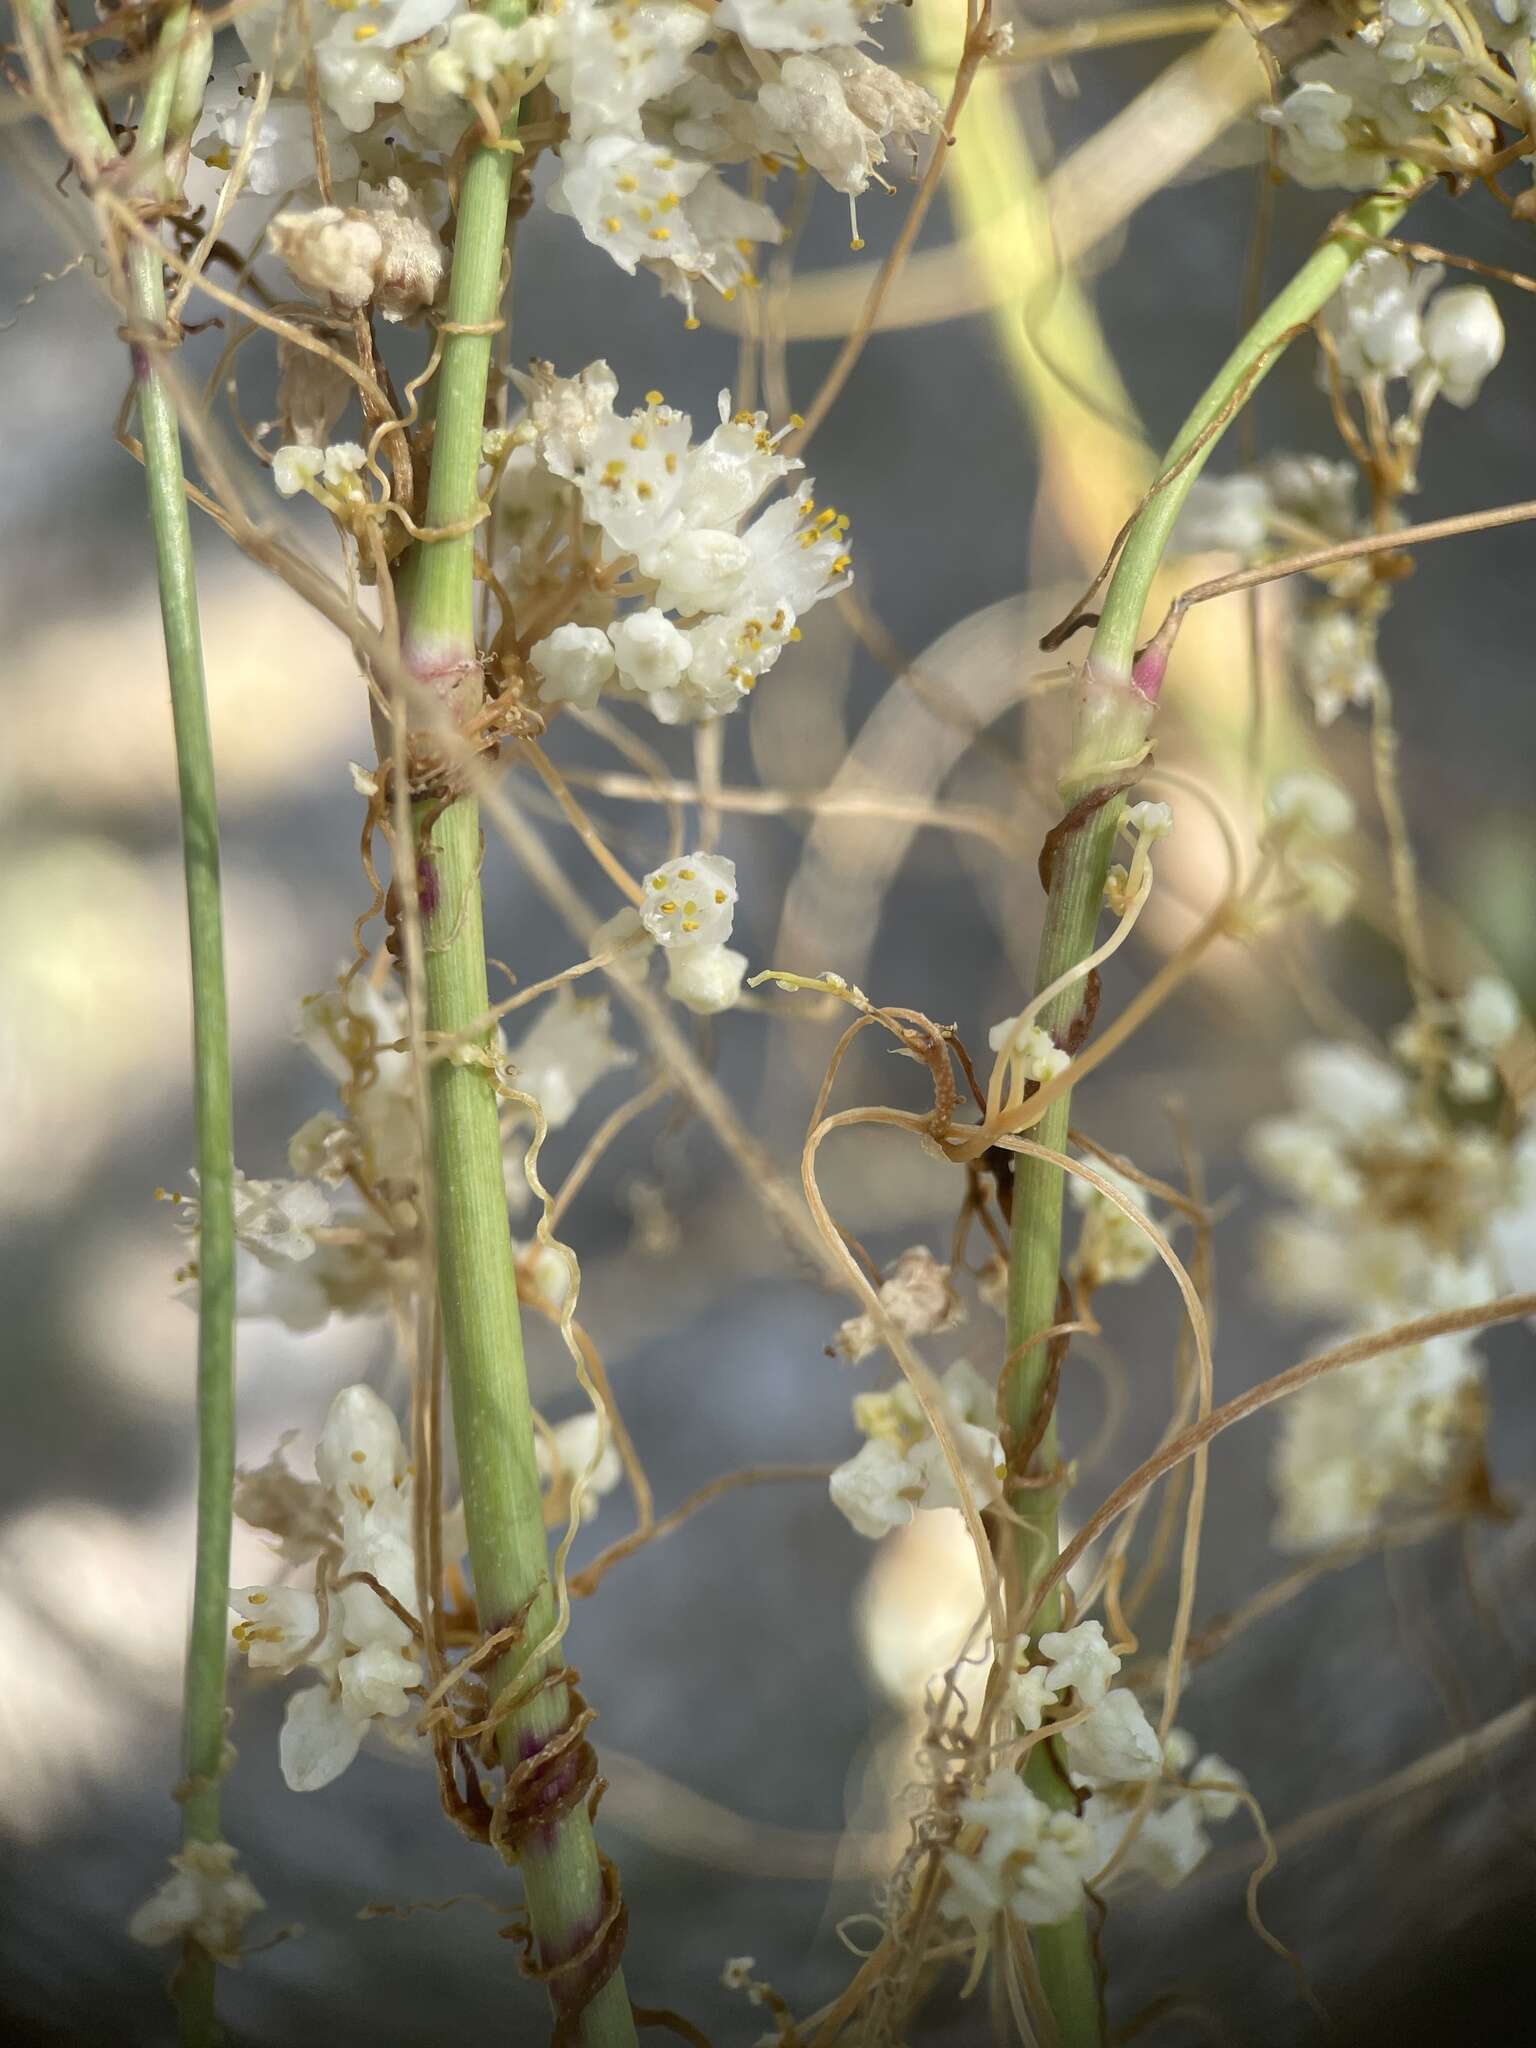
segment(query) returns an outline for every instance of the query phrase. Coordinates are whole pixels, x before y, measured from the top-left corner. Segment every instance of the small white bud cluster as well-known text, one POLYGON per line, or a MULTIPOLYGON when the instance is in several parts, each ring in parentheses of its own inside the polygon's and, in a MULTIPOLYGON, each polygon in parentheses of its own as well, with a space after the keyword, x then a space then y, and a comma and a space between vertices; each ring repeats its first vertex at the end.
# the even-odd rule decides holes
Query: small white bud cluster
MULTIPOLYGON (((943 1449, 910 1386, 904 1381, 887 1392, 858 1395, 853 1402, 854 1422, 867 1439, 858 1454, 834 1470, 830 1482, 831 1499, 859 1534, 875 1540, 912 1519, 917 1508, 959 1507, 961 1499, 943 1449)), ((966 1360, 958 1360, 946 1371, 941 1384, 945 1418, 957 1451, 968 1495, 979 1510, 999 1499, 1006 1467, 996 1428, 996 1393, 966 1360)))
POLYGON ((1419 1015, 1405 1023, 1392 1037, 1393 1051, 1408 1064, 1417 1065, 1447 1052, 1445 1084, 1452 1101, 1465 1104, 1487 1102, 1499 1087, 1495 1056, 1509 1046, 1525 1025, 1521 1002, 1509 984, 1494 975, 1475 978, 1458 998, 1427 1004, 1419 1015))
POLYGON ((1502 357, 1505 337, 1502 320, 1491 294, 1481 285, 1437 290, 1444 273, 1440 265, 1413 266, 1407 259, 1384 249, 1367 249, 1352 266, 1323 316, 1338 374, 1348 384, 1381 388, 1394 381, 1409 380, 1412 406, 1403 427, 1416 434, 1434 398, 1441 395, 1460 409, 1475 403, 1485 379, 1502 357))
MULTIPOLYGON (((1303 1049, 1290 1066, 1294 1112, 1258 1123, 1249 1140, 1254 1165, 1295 1204, 1267 1227, 1262 1247, 1264 1272, 1275 1298, 1293 1312, 1335 1317, 1335 1341, 1481 1300, 1536 1278, 1536 1136, 1525 1124, 1508 1134, 1447 1118, 1401 1068, 1355 1045, 1318 1044, 1303 1049)), ((1374 1358, 1310 1384, 1284 1403, 1274 1474, 1281 1507, 1276 1539, 1286 1548, 1309 1549, 1367 1536, 1393 1508, 1453 1497, 1480 1454, 1484 1409, 1477 1333, 1456 1332, 1374 1358)), ((1488 1060, 1520 1026, 1519 1006, 1506 986, 1490 978, 1397 1038, 1414 1060, 1424 1052, 1419 1034, 1431 1023, 1439 1052, 1452 1031, 1453 1059, 1488 1060)))
POLYGON ((1326 926, 1340 922, 1355 902, 1355 881, 1352 872, 1321 849, 1346 836, 1355 828, 1355 810, 1352 800, 1339 784, 1323 774, 1303 771, 1277 779, 1266 796, 1267 843, 1274 848, 1281 874, 1295 887, 1304 905, 1326 926))
MULTIPOLYGON (((1518 121, 1519 93, 1516 79, 1493 62, 1486 51, 1467 46, 1471 24, 1460 18, 1454 29, 1446 14, 1426 0, 1383 0, 1379 14, 1354 35, 1338 35, 1333 48, 1296 66, 1293 86, 1276 107, 1263 109, 1259 117, 1277 131, 1280 167, 1301 186, 1368 191, 1384 183, 1396 157, 1448 160, 1473 173, 1496 148, 1497 132, 1489 110, 1503 96, 1503 117, 1518 121)), ((1493 10, 1512 0, 1492 0, 1493 10)))

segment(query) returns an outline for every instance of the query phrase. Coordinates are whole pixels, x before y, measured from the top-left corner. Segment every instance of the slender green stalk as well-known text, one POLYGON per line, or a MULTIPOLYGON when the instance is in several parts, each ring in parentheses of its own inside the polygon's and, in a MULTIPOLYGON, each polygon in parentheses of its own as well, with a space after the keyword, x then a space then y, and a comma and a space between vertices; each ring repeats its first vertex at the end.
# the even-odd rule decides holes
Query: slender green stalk
MULTIPOLYGON (((1395 190, 1362 201, 1266 308, 1199 399, 1168 452, 1161 475, 1170 479, 1145 502, 1118 556, 1080 689, 1072 755, 1059 789, 1068 810, 1054 838, 1035 987, 1042 990, 1089 956, 1094 947, 1104 888, 1128 785, 1145 751, 1163 671, 1160 650, 1140 670, 1134 667, 1143 612, 1175 519, 1210 451, 1294 333, 1313 318, 1337 288, 1365 239, 1387 235, 1426 176, 1406 168, 1395 190)), ((1061 1262, 1063 1175, 1044 1160, 1015 1156, 1007 1322, 1008 1373, 1003 1416, 1015 1444, 1038 1438, 1029 1476, 1038 1481, 1059 1471, 1055 1413, 1040 1410, 1054 1401, 1050 1347, 1037 1338, 1056 1321, 1061 1262)), ((1097 2048, 1104 2031, 1097 1972, 1084 1914, 1034 1935, 1041 1980, 1064 2048, 1097 2048)), ((1057 1554, 1060 1483, 1018 1487, 1009 1501, 1017 1516, 1011 1591, 1018 1611, 1030 1613, 1029 1590, 1057 1554)), ((1060 1807, 1075 1803, 1055 1745, 1032 1749, 1025 1779, 1041 1797, 1060 1807)), ((1086 989, 1081 982, 1056 998, 1039 1020, 1062 1044, 1084 1027, 1086 989)), ((1043 1146, 1060 1153, 1067 1143, 1071 1095, 1061 1095, 1031 1134, 1043 1146)), ((1047 1597, 1029 1625, 1034 1635, 1059 1627, 1064 1604, 1060 1587, 1047 1597)))
MULTIPOLYGON (((595 1846, 583 1780, 591 1757, 582 1741, 560 1748, 578 1710, 557 1653, 529 1660, 554 1618, 505 1191, 497 1096, 487 1064, 444 1060, 432 1067, 430 1098, 438 1281, 470 1555, 480 1622, 487 1634, 519 1622, 523 1638, 496 1666, 492 1690, 517 1702, 498 1726, 498 1745, 511 1786, 535 1776, 502 1843, 521 1868, 539 1964, 555 2007, 558 2040, 585 2048, 625 2048, 635 2040, 634 2020, 618 1963, 624 1934, 615 1881, 595 1846)), ((462 722, 478 710, 484 690, 474 639, 474 519, 489 368, 515 159, 510 150, 481 147, 470 157, 461 186, 425 523, 428 529, 465 529, 420 544, 411 571, 404 647, 414 675, 437 691, 462 722)), ((426 1026, 433 1036, 489 1048, 478 804, 462 795, 414 805, 418 893, 425 957, 426 1026)), ((523 17, 514 0, 492 12, 509 24, 523 17)))
MULTIPOLYGON (((234 1455, 234 1174, 229 1036, 221 909, 219 825, 191 536, 175 403, 155 356, 167 341, 164 272, 157 248, 136 241, 126 255, 130 333, 175 734, 191 963, 195 1101, 200 1215, 197 1401, 198 1483, 195 1572, 183 1692, 183 1846, 221 1841, 220 1785, 224 1764, 228 1596, 234 1455)), ((166 16, 130 169, 137 196, 162 198, 168 144, 184 144, 191 132, 183 94, 184 56, 199 105, 212 42, 189 28, 189 8, 181 5, 166 16)), ((175 1980, 180 2040, 188 2048, 204 2048, 218 2040, 215 1958, 189 1938, 175 1980)))

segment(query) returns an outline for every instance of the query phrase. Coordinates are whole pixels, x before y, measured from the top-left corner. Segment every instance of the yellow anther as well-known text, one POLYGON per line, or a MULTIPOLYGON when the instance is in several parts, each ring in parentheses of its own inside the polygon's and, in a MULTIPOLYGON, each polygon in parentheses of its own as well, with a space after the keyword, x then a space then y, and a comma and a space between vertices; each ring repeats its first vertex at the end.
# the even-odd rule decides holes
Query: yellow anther
POLYGON ((602 225, 605 230, 611 234, 618 234, 622 228, 622 224, 619 218, 615 216, 609 216, 603 218, 602 225))
POLYGON ((665 212, 673 210, 680 204, 679 197, 676 193, 667 193, 658 202, 659 210, 665 212))
POLYGON ((642 480, 636 484, 636 496, 642 500, 648 500, 654 496, 654 488, 648 481, 642 480))
POLYGON ((616 477, 622 474, 627 465, 625 459, 616 457, 608 460, 605 464, 605 474, 611 477, 616 477))
POLYGON ((366 1462, 366 1454, 361 1450, 354 1450, 351 1454, 351 1460, 355 1463, 362 1464, 366 1462))
POLYGON ((663 394, 658 390, 650 390, 645 395, 645 403, 650 406, 658 406, 664 403, 663 394))
POLYGON ((838 574, 845 573, 851 566, 851 555, 844 553, 835 558, 833 565, 833 573, 838 574))
MULTIPOLYGON (((664 466, 668 474, 675 474, 678 467, 678 456, 674 453, 668 453, 664 459, 664 466)), ((697 326, 698 322, 694 321, 692 325, 697 326)))
POLYGON ((682 930, 686 933, 690 933, 697 932, 700 928, 698 920, 685 918, 682 922, 682 930))
POLYGON ((675 900, 671 899, 665 899, 660 906, 661 911, 665 914, 671 915, 677 912, 678 906, 675 900))
POLYGON ((797 626, 790 629, 789 638, 790 642, 799 642, 802 638, 802 630, 797 626))
POLYGON ((654 890, 661 891, 666 888, 666 878, 658 873, 652 875, 649 879, 649 884, 654 890))
POLYGON ((265 1604, 269 1598, 268 1592, 260 1591, 254 1591, 247 1595, 250 1604, 254 1605, 265 1604))
POLYGON ((630 436, 630 445, 637 450, 645 450, 649 444, 649 438, 645 430, 637 430, 630 436))
POLYGON ((684 319, 685 330, 694 331, 699 328, 700 322, 697 316, 690 314, 684 319))
POLYGON ((796 412, 791 413, 789 423, 792 429, 797 430, 803 429, 805 422, 803 417, 796 412))
POLYGON ((815 523, 817 527, 823 529, 830 525, 834 524, 838 516, 834 507, 825 507, 817 516, 815 523))
POLYGON ((367 42, 377 36, 379 32, 377 25, 373 24, 364 24, 357 27, 354 31, 354 40, 359 43, 367 42))
POLYGON ((616 189, 625 193, 632 193, 638 190, 638 181, 633 175, 625 174, 616 179, 616 189))
POLYGON ((679 869, 677 878, 686 882, 691 882, 697 879, 696 871, 689 869, 679 869))
POLYGON ((655 209, 648 205, 642 205, 636 208, 637 218, 643 223, 649 222, 654 216, 655 209))
POLYGON ((727 899, 727 895, 724 890, 718 889, 714 891, 714 900, 718 906, 726 903, 727 899))
POLYGON ((723 300, 728 303, 732 302, 736 295, 735 287, 727 287, 722 290, 721 296, 723 300))
POLYGON ((649 239, 659 242, 668 242, 671 237, 670 230, 665 227, 658 227, 649 230, 649 239))

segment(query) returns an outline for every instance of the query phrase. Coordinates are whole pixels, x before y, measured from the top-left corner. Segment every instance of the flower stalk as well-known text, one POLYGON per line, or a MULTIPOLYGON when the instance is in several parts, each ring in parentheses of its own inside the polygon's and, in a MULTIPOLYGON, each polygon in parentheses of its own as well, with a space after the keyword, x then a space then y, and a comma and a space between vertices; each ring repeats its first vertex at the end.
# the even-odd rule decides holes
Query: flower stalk
MULTIPOLYGON (((1049 839, 1043 869, 1047 900, 1035 985, 1042 990, 1086 960, 1094 948, 1104 889, 1126 796, 1146 756, 1167 654, 1155 645, 1138 658, 1138 639, 1149 594, 1179 511, 1218 438, 1289 342, 1329 300, 1364 245, 1389 233, 1427 175, 1407 167, 1389 192, 1374 194, 1354 208, 1261 314, 1223 365, 1186 419, 1117 556, 1079 689, 1071 754, 1058 788, 1066 811, 1049 839)), ((1067 1476, 1060 1462, 1054 1406, 1059 1353, 1044 1334, 1058 1321, 1064 1186, 1061 1171, 1043 1159, 1014 1156, 1003 1421, 1012 1445, 1034 1444, 1025 1470, 1010 1467, 1009 1504, 1016 1517, 1009 1574, 1012 1611, 1033 1636, 1061 1627, 1064 1601, 1058 1585, 1036 1607, 1032 1592, 1057 1556, 1059 1504, 1067 1476)), ((1096 2048, 1105 2036, 1098 1975, 1085 1914, 1080 1913, 1033 1935, 1042 1989, 1064 2048, 1096 2048)), ((1060 1047, 1073 1052, 1092 1023, 1092 998, 1085 978, 1060 993, 1038 1019, 1060 1047)), ((1025 1780, 1040 1797, 1060 1808, 1076 1802, 1055 1744, 1038 1744, 1031 1750, 1025 1780)), ((1041 1146, 1059 1154, 1067 1147, 1071 1091, 1053 1101, 1031 1135, 1041 1146)))
MULTIPOLYGON (((494 1830, 500 1848, 521 1867, 539 1975, 555 2007, 557 2040, 574 2048, 615 2048, 635 2041, 635 2026, 619 1963, 625 1923, 615 1873, 596 1847, 587 1806, 596 1766, 582 1736, 584 1710, 557 1650, 539 1650, 555 1623, 504 1180, 484 944, 479 806, 471 795, 454 788, 413 802, 417 895, 423 939, 426 1029, 434 1044, 453 1043, 461 1057, 438 1060, 431 1070, 430 1109, 437 1277, 469 1548, 480 1626, 486 1634, 515 1628, 517 1637, 493 1671, 491 1690, 500 1717, 495 1736, 508 1781, 494 1830)), ((477 146, 463 171, 439 377, 424 539, 408 568, 403 647, 413 676, 439 696, 462 728, 480 707, 484 693, 474 627, 474 529, 490 359, 502 296, 502 270, 516 157, 509 125, 500 143, 477 146)), ((524 18, 520 0, 488 10, 505 27, 524 18)))

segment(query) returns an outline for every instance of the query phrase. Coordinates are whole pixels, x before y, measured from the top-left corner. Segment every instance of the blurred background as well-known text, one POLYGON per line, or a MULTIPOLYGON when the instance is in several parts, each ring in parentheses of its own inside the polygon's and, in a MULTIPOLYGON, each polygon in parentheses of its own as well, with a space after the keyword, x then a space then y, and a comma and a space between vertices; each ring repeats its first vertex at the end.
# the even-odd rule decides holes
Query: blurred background
MULTIPOLYGON (((111 439, 126 374, 114 318, 85 266, 21 302, 81 246, 34 194, 36 161, 8 186, 0 285, 6 425, 0 510, 8 802, 0 826, 0 1278, 9 1364, 0 1481, 0 2025, 12 2041, 167 2040, 163 1958, 128 1944, 125 1917, 159 1880, 173 1837, 181 1640, 190 1575, 193 1317, 174 1291, 183 1248, 153 1190, 185 1185, 191 1152, 183 917, 169 718, 140 471, 111 439)), ((853 515, 858 614, 828 608, 724 734, 723 786, 778 793, 766 815, 722 801, 721 841, 743 882, 736 940, 757 967, 826 968, 982 1039, 1031 973, 1041 900, 1034 866, 1063 728, 1035 645, 1097 563, 1161 447, 1237 332, 1260 195, 1257 60, 1214 7, 1198 30, 987 75, 905 284, 811 452, 821 495, 853 515), (827 790, 909 799, 910 821, 817 813, 827 790), (914 821, 937 801, 1001 823, 953 832, 914 821), (1080 323, 1090 303, 1121 382, 1099 375, 1080 323), (1052 275, 1051 238, 1075 260, 1084 306, 1052 275), (967 148, 997 175, 962 183, 967 148)), ((931 1515, 876 1550, 809 1484, 736 1493, 616 1571, 571 1627, 611 1787, 602 1818, 630 1900, 632 1989, 725 2041, 754 2039, 763 2018, 719 1988, 725 1958, 747 1954, 798 2011, 831 1997, 855 1967, 837 1932, 888 1867, 890 1796, 910 1772, 908 1703, 963 1630, 971 1599, 957 1517, 931 1515)), ((1496 1486, 1509 1516, 1319 1579, 1197 1670, 1180 1720, 1247 1773, 1284 1851, 1263 1903, 1350 2040, 1502 2040, 1533 1995, 1530 1732, 1395 1798, 1313 1822, 1531 1693, 1529 1333, 1492 1338, 1496 1486)), ((667 1103, 630 1127, 572 1210, 585 1313, 663 1507, 743 1463, 833 1461, 852 1452, 851 1393, 886 1381, 878 1360, 854 1375, 823 1352, 846 1313, 714 1143, 667 1103)), ((285 1937, 246 1961, 224 1996, 237 2041, 540 2039, 543 2009, 503 1939, 516 1882, 441 1822, 430 1772, 372 1751, 323 1794, 288 1795, 276 1770, 282 1694, 239 1669, 226 1827, 285 1937), (363 1907, 487 1896, 413 1918, 359 1918, 363 1907)), ((254 1177, 284 1173, 288 1134, 331 1097, 291 1032, 298 1000, 333 978, 367 894, 348 761, 370 758, 363 695, 344 644, 205 526, 197 530, 225 843, 239 1163, 254 1177)), ((1489 962, 1536 996, 1532 544, 1520 527, 1424 552, 1382 635, 1403 741, 1403 778, 1446 965, 1489 962)), ((1076 1106, 1082 1127, 1153 1172, 1176 1177, 1182 1117, 1218 1202, 1218 1399, 1302 1356, 1309 1335, 1263 1305, 1248 1256, 1262 1200, 1240 1163, 1243 1130, 1281 1102, 1283 1050, 1314 1029, 1276 952, 1226 948, 1076 1106)), ((1253 1831, 1240 1816, 1181 1891, 1116 1898, 1105 1934, 1116 2022, 1154 2011, 1157 2040, 1308 2041, 1319 2027, 1242 1912, 1253 1831)), ((738 337, 701 330, 535 205, 517 239, 516 355, 615 363, 628 404, 653 385, 700 419, 738 375, 738 337)), ((1249 816, 1251 659, 1261 656, 1268 761, 1324 760, 1370 810, 1364 727, 1307 731, 1277 661, 1287 598, 1267 594, 1255 643, 1240 600, 1207 607, 1180 641, 1158 752, 1249 816)), ((1148 1450, 1167 1412, 1177 1301, 1156 1275, 1117 1303, 1062 1389, 1066 1442, 1102 1444, 1087 1506, 1148 1450)), ((240 1325, 240 1461, 254 1466, 292 1429, 299 1469, 335 1389, 362 1376, 400 1394, 383 1323, 337 1320, 302 1338, 266 1321, 240 1325)), ((1425 518, 1528 496, 1536 445, 1528 304, 1503 292, 1510 348, 1477 407, 1430 432, 1418 505, 1425 518)), ((837 1023, 774 996, 698 1035, 747 1124, 791 1176, 837 1023)), ((949 1241, 959 1194, 953 1174, 887 1134, 858 1133, 828 1149, 823 1180, 836 1215, 880 1257, 949 1241)), ((867 202, 860 259, 828 194, 813 207, 782 317, 792 402, 812 395, 906 206, 867 202)), ((1214 1457, 1197 1626, 1233 1608, 1286 1569, 1269 1544, 1266 1417, 1224 1437, 1214 1457)), ((1161 870, 1169 883, 1106 980, 1106 1010, 1121 1005, 1220 892, 1216 845, 1188 805, 1161 870)), ((1309 955, 1334 996, 1386 1031, 1405 1007, 1400 961, 1369 913, 1383 879, 1366 869, 1365 910, 1309 955)), ((578 958, 573 941, 500 846, 488 849, 489 948, 529 982, 578 958)), ((1278 366, 1253 411, 1257 448, 1336 450, 1307 345, 1278 366)), ((1415 213, 1415 234, 1512 269, 1530 266, 1529 229, 1435 193, 1415 213)), ((1331 215, 1329 194, 1278 193, 1262 273, 1281 281, 1331 215)), ((506 783, 596 907, 612 893, 526 776, 506 783)), ((665 821, 650 804, 597 804, 616 850, 637 869, 665 853, 665 821)), ((849 1063, 845 1099, 919 1102, 921 1081, 873 1051, 849 1063)), ((537 1398, 555 1420, 580 1404, 557 1343, 531 1336, 537 1398)), ((986 2040, 985 2011, 937 1997, 915 2039, 986 2040)), ((996 1365, 998 1326, 977 1302, 937 1353, 996 1365)), ((636 1077, 612 1078, 545 1156, 558 1172, 636 1077)), ((628 1526, 622 1492, 580 1538, 577 1560, 628 1526)), ((237 1528, 236 1583, 266 1577, 264 1543, 237 1528)), ((695 773, 689 735, 645 730, 680 777, 695 773)), ((612 766, 592 740, 560 731, 566 767, 612 766)), ((248 354, 246 416, 267 417, 273 394, 248 354)), ((1032 0, 1036 28, 1099 10, 1032 0)), ((208 373, 222 339, 192 338, 188 374, 208 373)), ((893 17, 886 55, 926 60, 893 17)), ((952 37, 949 0, 918 0, 952 37)))

